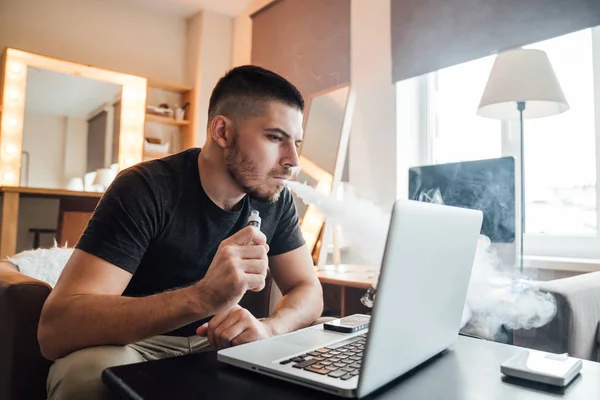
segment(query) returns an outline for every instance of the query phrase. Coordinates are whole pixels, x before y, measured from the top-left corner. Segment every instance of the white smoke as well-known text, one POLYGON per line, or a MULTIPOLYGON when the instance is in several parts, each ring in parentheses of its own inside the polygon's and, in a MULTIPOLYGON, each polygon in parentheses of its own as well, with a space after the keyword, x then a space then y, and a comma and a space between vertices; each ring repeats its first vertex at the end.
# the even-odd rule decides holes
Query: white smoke
MULTIPOLYGON (((488 338, 494 339, 503 326, 510 329, 529 329, 541 327, 551 321, 556 313, 556 302, 552 295, 540 292, 534 284, 522 278, 513 268, 503 268, 488 237, 481 235, 478 243, 461 326, 469 333, 488 338)), ((315 205, 332 222, 342 227, 345 239, 351 247, 359 253, 366 264, 380 267, 389 224, 390 212, 383 211, 372 202, 355 196, 353 191, 347 186, 348 191, 344 193, 344 201, 338 200, 301 183, 290 181, 288 185, 305 203, 315 205)))
POLYGON ((295 181, 287 181, 287 186, 291 189, 307 204, 312 204, 327 216, 328 221, 340 225, 343 229, 344 242, 355 251, 364 264, 377 266, 381 265, 389 223, 390 213, 382 210, 372 202, 357 197, 350 186, 344 186, 343 201, 337 199, 332 196, 327 196, 311 187, 295 181))
POLYGON ((551 294, 540 292, 534 283, 524 278, 511 267, 502 266, 488 237, 482 235, 479 240, 471 277, 463 321, 466 330, 470 333, 488 338, 493 338, 500 334, 503 327, 513 330, 538 328, 550 322, 555 316, 557 309, 555 298, 551 294), (469 319, 464 318, 468 313, 469 319))

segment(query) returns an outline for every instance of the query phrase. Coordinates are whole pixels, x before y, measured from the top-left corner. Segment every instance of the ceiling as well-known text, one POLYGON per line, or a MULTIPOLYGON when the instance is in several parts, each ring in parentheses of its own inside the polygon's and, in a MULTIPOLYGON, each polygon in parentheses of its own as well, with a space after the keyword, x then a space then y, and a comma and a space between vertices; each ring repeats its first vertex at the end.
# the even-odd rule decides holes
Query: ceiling
POLYGON ((62 116, 77 116, 84 117, 104 104, 109 102, 113 102, 121 90, 121 86, 116 84, 91 79, 32 67, 28 67, 25 106, 26 112, 34 114, 62 116))
POLYGON ((245 10, 253 0, 128 0, 129 2, 143 6, 166 13, 182 17, 188 17, 196 13, 201 10, 207 10, 230 16, 234 16, 245 10))

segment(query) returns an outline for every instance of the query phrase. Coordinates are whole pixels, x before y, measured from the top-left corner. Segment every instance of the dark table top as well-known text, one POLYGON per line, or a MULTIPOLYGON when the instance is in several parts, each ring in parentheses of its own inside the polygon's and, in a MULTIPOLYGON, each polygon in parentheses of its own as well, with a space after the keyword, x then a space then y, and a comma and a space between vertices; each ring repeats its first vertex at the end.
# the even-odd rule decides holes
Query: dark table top
MULTIPOLYGON (((500 364, 522 349, 518 347, 461 336, 451 348, 407 374, 367 397, 371 399, 452 399, 471 400, 492 399, 531 400, 556 398, 567 399, 600 399, 600 364, 584 360, 581 374, 566 388, 559 388, 503 376, 500 371, 500 364)), ((166 359, 109 368, 104 371, 103 379, 113 392, 126 399, 247 399, 268 398, 302 399, 340 399, 334 396, 233 367, 217 361, 216 352, 211 351, 166 359)))

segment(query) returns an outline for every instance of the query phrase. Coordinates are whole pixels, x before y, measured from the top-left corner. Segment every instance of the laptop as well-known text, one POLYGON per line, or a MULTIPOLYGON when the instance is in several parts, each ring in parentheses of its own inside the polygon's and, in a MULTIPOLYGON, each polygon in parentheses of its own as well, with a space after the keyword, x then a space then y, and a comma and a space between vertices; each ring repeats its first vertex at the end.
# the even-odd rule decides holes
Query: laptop
POLYGON ((368 328, 352 333, 337 332, 324 329, 323 324, 309 327, 290 333, 218 351, 218 360, 231 365, 343 397, 363 397, 380 388, 448 348, 457 339, 483 216, 481 211, 409 200, 400 200, 395 203, 392 212, 376 295, 368 328))

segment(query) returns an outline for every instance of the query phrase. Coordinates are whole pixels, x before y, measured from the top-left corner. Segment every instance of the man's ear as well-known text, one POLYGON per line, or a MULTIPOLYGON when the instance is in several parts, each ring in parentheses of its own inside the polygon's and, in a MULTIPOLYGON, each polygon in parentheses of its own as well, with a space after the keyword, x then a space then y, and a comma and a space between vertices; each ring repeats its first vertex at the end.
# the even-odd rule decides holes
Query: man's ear
POLYGON ((229 144, 232 139, 233 128, 233 124, 231 120, 226 117, 221 115, 218 115, 212 119, 209 128, 209 133, 212 139, 219 147, 223 148, 227 148, 229 144))

